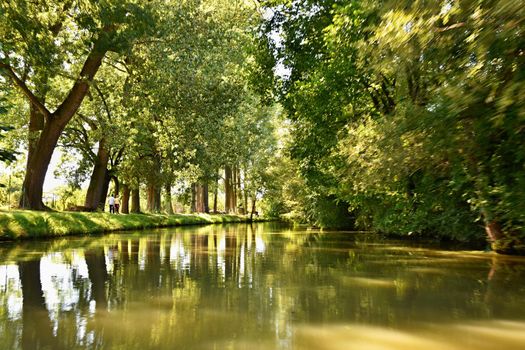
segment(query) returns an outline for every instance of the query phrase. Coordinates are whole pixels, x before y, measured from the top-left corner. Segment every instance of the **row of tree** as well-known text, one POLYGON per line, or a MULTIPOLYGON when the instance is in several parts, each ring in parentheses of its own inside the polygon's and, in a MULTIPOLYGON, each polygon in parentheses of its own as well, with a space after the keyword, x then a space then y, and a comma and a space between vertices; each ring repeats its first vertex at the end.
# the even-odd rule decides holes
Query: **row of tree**
MULTIPOLYGON (((21 132, 6 132, 4 143, 12 150, 27 148, 27 162, 20 198, 20 208, 46 210, 42 198, 44 182, 52 156, 57 147, 62 148, 63 162, 60 171, 73 187, 89 181, 82 210, 96 210, 104 207, 111 181, 114 193, 122 193, 122 212, 140 211, 140 187, 146 190, 148 211, 157 212, 163 209, 172 212, 171 195, 173 186, 184 186, 191 191, 191 206, 194 211, 209 211, 208 193, 214 193, 213 208, 216 212, 219 179, 223 179, 226 198, 225 210, 234 213, 241 204, 246 212, 249 197, 252 208, 264 185, 264 170, 275 145, 273 134, 274 109, 262 105, 250 82, 256 70, 254 36, 260 16, 255 7, 242 1, 204 0, 164 1, 102 1, 73 0, 40 2, 28 1, 6 2, 1 4, 0 32, 3 39, 0 48, 0 67, 2 91, 2 131, 8 125, 21 132), (161 188, 165 193, 164 209, 161 199, 161 188)), ((13 153, 2 149, 2 160, 13 160, 13 153)))
POLYGON ((312 0, 297 2, 270 0, 265 2, 267 16, 262 43, 269 49, 259 63, 268 70, 283 65, 287 70, 266 86, 269 92, 276 91, 291 121, 290 163, 274 170, 282 174, 296 173, 294 186, 289 182, 273 191, 275 208, 282 211, 298 210, 306 220, 322 226, 350 225, 392 233, 429 235, 468 240, 488 239, 496 249, 508 252, 525 251, 525 109, 523 97, 525 86, 525 11, 519 2, 463 0, 455 1, 362 1, 312 0))
POLYGON ((525 126, 523 96, 525 77, 524 7, 506 0, 410 1, 271 0, 249 3, 239 0, 121 1, 68 0, 1 2, 0 109, 3 118, 0 131, 0 160, 12 160, 14 152, 28 146, 20 207, 43 210, 42 188, 54 148, 61 146, 66 159, 62 171, 75 186, 90 179, 83 209, 94 210, 103 206, 112 178, 115 192, 122 192, 124 210, 140 210, 140 189, 145 190, 147 210, 161 211, 161 189, 165 194, 164 207, 170 212, 172 188, 187 188, 190 206, 194 211, 209 211, 211 193, 216 211, 219 190, 224 192, 226 212, 251 207, 264 192, 266 213, 281 214, 321 226, 351 226, 390 233, 427 235, 466 240, 489 240, 498 251, 525 251, 525 126), (276 125, 281 109, 273 106, 276 97, 288 119, 276 125))

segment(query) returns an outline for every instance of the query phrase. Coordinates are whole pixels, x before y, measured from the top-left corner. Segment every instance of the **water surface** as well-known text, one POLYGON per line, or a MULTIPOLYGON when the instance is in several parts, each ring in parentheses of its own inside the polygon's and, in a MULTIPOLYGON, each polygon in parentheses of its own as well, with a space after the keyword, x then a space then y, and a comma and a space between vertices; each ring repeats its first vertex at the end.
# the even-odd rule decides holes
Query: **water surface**
POLYGON ((353 233, 304 231, 271 224, 179 228, 15 244, 0 244, 0 349, 446 349, 525 349, 525 260, 521 258, 500 257, 481 252, 450 251, 384 240, 368 235, 353 233))

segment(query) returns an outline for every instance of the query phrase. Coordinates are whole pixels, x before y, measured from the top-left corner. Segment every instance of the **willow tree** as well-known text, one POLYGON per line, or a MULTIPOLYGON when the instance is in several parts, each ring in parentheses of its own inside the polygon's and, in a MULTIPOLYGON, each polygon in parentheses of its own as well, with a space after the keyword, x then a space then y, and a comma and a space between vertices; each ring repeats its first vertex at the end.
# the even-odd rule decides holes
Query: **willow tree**
POLYGON ((0 7, 3 14, 0 21, 0 32, 3 39, 0 56, 0 68, 3 75, 8 78, 18 87, 30 106, 27 165, 20 204, 21 207, 39 210, 46 209, 42 202, 43 185, 52 154, 63 131, 80 106, 88 90, 108 51, 123 53, 129 50, 136 40, 152 33, 154 29, 151 2, 121 1, 117 3, 94 1, 71 0, 38 2, 29 1, 1 2, 0 7))

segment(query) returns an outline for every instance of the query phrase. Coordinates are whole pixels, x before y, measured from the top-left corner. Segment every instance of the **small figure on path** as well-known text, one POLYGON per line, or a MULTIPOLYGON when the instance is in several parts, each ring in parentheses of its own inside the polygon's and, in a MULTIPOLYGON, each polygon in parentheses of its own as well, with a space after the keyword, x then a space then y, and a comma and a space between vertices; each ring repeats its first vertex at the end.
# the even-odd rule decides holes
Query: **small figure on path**
POLYGON ((113 194, 111 194, 109 198, 109 212, 111 213, 115 213, 115 199, 113 194))
POLYGON ((115 195, 114 204, 114 212, 115 214, 119 214, 120 201, 119 198, 118 194, 115 195))

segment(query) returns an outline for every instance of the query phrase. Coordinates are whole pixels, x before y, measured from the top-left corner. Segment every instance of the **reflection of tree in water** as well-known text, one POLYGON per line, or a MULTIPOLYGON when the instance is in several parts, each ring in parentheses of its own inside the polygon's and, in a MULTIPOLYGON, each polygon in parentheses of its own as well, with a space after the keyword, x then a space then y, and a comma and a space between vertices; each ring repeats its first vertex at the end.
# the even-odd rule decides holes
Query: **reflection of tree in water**
POLYGON ((53 328, 46 305, 40 277, 40 258, 23 261, 18 262, 19 273, 22 287, 23 300, 22 315, 23 320, 22 341, 22 349, 32 349, 47 348, 54 349, 59 348, 59 344, 56 338, 53 334, 53 328))
POLYGON ((158 231, 148 235, 109 235, 83 251, 89 280, 77 276, 73 278, 79 297, 72 310, 56 313, 59 337, 53 337, 53 323, 45 306, 38 262, 19 263, 24 297, 24 321, 28 327, 22 335, 26 343, 49 343, 56 347, 120 346, 125 348, 170 347, 188 348, 201 346, 208 341, 214 346, 220 347, 235 339, 246 338, 270 348, 292 346, 295 323, 358 323, 370 325, 403 327, 423 321, 444 322, 480 317, 508 317, 524 303, 518 296, 523 285, 516 285, 516 281, 524 275, 523 264, 500 260, 474 259, 424 250, 400 249, 370 242, 355 242, 351 237, 338 234, 297 234, 291 231, 276 235, 263 234, 262 226, 214 226, 192 230, 158 231), (78 321, 84 319, 88 321, 85 333, 78 321), (90 310, 89 301, 94 301, 95 308, 90 310), (40 316, 25 320, 38 312, 40 316))
POLYGON ((516 261, 514 258, 494 255, 490 264, 490 269, 486 278, 486 286, 483 301, 487 308, 487 315, 491 317, 498 318, 512 319, 516 309, 523 308, 523 297, 525 294, 525 286, 518 287, 515 293, 508 293, 508 291, 516 289, 515 280, 525 281, 525 266, 522 261, 516 261), (501 295, 508 295, 503 299, 501 295))
POLYGON ((106 282, 108 278, 104 249, 103 247, 98 247, 96 248, 92 248, 84 251, 85 261, 88 269, 89 279, 91 283, 91 298, 95 301, 97 310, 106 310, 108 305, 106 290, 106 282))
POLYGON ((87 249, 83 252, 88 271, 89 279, 91 283, 91 296, 90 300, 95 302, 95 309, 90 311, 88 318, 87 331, 91 339, 89 341, 94 347, 107 346, 109 345, 105 336, 105 329, 108 306, 108 300, 106 287, 109 277, 107 272, 106 259, 103 247, 100 246, 87 249))

